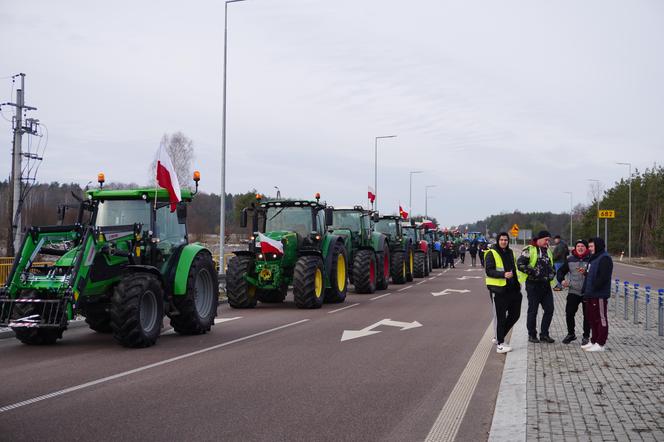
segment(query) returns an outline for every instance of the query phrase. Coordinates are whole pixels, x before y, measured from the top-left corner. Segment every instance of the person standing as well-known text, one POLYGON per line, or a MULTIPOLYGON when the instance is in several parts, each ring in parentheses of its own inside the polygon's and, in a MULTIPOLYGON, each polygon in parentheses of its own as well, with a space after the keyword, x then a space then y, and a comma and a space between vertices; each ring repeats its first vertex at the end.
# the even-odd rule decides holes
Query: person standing
POLYGON ((446 255, 447 259, 446 263, 446 267, 453 268, 455 268, 454 261, 454 247, 451 241, 448 241, 446 247, 446 255))
POLYGON ((459 257, 462 264, 464 264, 465 263, 466 247, 465 243, 462 243, 459 247, 459 257))
POLYGON ((608 337, 608 324, 607 307, 611 289, 611 282, 613 267, 613 261, 605 249, 605 241, 598 237, 589 240, 589 248, 591 255, 586 273, 586 277, 582 289, 583 296, 586 303, 588 319, 592 332, 590 342, 581 347, 586 351, 591 352, 596 352, 603 351, 608 337))
POLYGON ((474 241, 470 244, 469 252, 471 259, 471 265, 473 268, 476 264, 476 257, 478 252, 477 243, 478 242, 474 241))
POLYGON ((484 256, 487 249, 486 244, 485 242, 480 242, 480 244, 478 246, 478 255, 480 262, 480 264, 483 268, 484 266, 484 256))
POLYGON ((568 292, 565 311, 568 334, 562 341, 565 345, 577 339, 575 332, 575 318, 579 305, 582 305, 583 319, 583 332, 582 345, 586 345, 589 341, 590 331, 590 326, 587 316, 585 302, 582 294, 583 284, 585 280, 585 273, 590 257, 590 253, 588 249, 588 243, 584 240, 577 240, 574 248, 564 264, 557 270, 557 279, 559 284, 562 283, 563 287, 568 288, 568 292), (568 280, 564 279, 567 274, 569 274, 568 280))
MULTIPOLYGON (((563 266, 569 253, 568 245, 563 241, 561 239, 560 235, 556 235, 554 238, 553 249, 554 264, 554 268, 557 274, 559 269, 563 266)), ((558 291, 562 291, 562 286, 558 282, 553 290, 558 291)))
POLYGON ((554 261, 552 252, 549 246, 550 235, 549 231, 544 230, 539 232, 532 244, 523 249, 522 253, 517 261, 517 269, 527 275, 526 286, 528 303, 527 320, 527 328, 529 336, 529 342, 537 343, 541 342, 550 343, 556 342, 549 335, 549 328, 553 317, 554 305, 552 287, 555 283, 554 261), (541 304, 543 311, 539 340, 536 331, 536 325, 538 310, 541 304))
POLYGON ((485 262, 486 283, 494 309, 494 321, 497 353, 507 353, 513 349, 505 343, 505 337, 519 319, 522 299, 520 281, 525 276, 517 272, 516 262, 514 253, 509 247, 509 235, 505 232, 500 232, 498 236, 496 245, 486 251, 485 262))

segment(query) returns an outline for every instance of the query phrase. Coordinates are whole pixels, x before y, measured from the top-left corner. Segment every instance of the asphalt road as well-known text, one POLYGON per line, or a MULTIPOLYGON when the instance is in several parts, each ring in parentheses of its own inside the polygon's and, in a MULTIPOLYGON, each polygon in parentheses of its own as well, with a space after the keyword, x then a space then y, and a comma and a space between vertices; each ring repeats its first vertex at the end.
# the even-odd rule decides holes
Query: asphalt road
POLYGON ((618 260, 614 259, 614 264, 613 279, 619 278, 621 286, 624 281, 629 281, 630 284, 637 283, 643 288, 648 285, 652 286, 653 293, 656 294, 658 289, 664 289, 664 270, 647 268, 635 266, 619 262, 618 260))
MULTIPOLYGON (((450 271, 435 270, 431 277, 369 295, 350 294, 344 304, 325 305, 321 310, 297 310, 289 296, 283 305, 261 304, 254 310, 234 310, 223 304, 219 322, 207 336, 182 337, 166 331, 156 346, 134 351, 117 346, 108 335, 97 334, 85 328, 69 330, 57 345, 49 347, 28 347, 13 339, 0 340, 0 440, 231 440, 308 441, 377 440, 414 441, 426 438, 490 324, 492 316, 481 270, 459 265, 450 271), (369 330, 377 333, 342 341, 343 332, 365 329, 379 322, 384 323, 369 330), (401 331, 393 321, 422 324, 401 331), (446 289, 471 290, 432 296, 446 289)), ((458 430, 457 440, 486 440, 505 357, 491 351, 458 430)))

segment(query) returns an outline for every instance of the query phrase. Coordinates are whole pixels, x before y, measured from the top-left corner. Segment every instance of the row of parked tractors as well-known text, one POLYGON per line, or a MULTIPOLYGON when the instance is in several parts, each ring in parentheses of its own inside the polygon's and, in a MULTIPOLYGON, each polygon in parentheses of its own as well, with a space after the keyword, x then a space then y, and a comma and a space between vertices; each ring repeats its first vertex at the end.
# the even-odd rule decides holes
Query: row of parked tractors
POLYGON ((382 216, 361 206, 335 207, 320 202, 320 196, 316 194, 316 200, 280 200, 262 201, 259 194, 256 202, 242 211, 241 226, 247 228, 250 221, 252 234, 247 250, 237 251, 229 261, 226 276, 226 289, 230 307, 238 308, 253 308, 259 303, 279 303, 284 301, 291 285, 295 304, 299 308, 319 308, 324 303, 339 303, 345 300, 349 285, 353 285, 356 293, 370 293, 387 289, 390 283, 401 284, 428 276, 431 269, 441 267, 442 261, 439 232, 431 223, 419 224, 404 221, 400 216, 382 216))

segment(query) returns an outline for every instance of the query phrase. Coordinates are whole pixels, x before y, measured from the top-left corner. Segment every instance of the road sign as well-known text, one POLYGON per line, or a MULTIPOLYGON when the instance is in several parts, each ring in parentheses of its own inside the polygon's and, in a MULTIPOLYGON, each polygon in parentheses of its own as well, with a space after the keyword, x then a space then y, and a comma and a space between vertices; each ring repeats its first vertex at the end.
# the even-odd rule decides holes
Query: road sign
POLYGON ((532 230, 530 229, 521 229, 518 234, 518 239, 521 240, 531 240, 532 238, 532 230))
POLYGON ((518 236, 519 230, 519 226, 516 224, 514 224, 511 229, 510 232, 511 236, 516 237, 518 236))
POLYGON ((599 212, 598 217, 601 218, 605 218, 614 219, 615 217, 615 210, 608 210, 601 209, 599 212))
POLYGON ((382 326, 389 326, 398 327, 402 331, 423 326, 422 324, 416 321, 410 323, 404 322, 394 321, 390 319, 384 319, 360 330, 344 330, 341 339, 342 343, 344 341, 355 339, 379 333, 381 331, 375 331, 372 329, 382 326))

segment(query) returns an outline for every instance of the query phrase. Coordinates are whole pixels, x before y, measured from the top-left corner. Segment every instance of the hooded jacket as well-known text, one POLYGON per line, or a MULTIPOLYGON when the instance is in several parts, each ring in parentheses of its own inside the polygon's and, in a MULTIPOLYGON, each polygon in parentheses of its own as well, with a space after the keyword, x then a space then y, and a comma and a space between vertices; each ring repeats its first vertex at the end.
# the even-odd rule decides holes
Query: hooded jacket
POLYGON ((609 299, 611 292, 611 281, 613 266, 613 261, 606 251, 604 240, 600 238, 594 238, 590 241, 595 244, 595 252, 590 258, 585 280, 582 289, 583 298, 598 298, 609 299))
POLYGON ((579 255, 574 248, 571 254, 557 272, 557 279, 559 283, 563 281, 569 272, 569 293, 578 296, 582 296, 583 285, 585 278, 585 274, 579 271, 579 269, 586 269, 591 255, 587 252, 583 255, 579 255))

